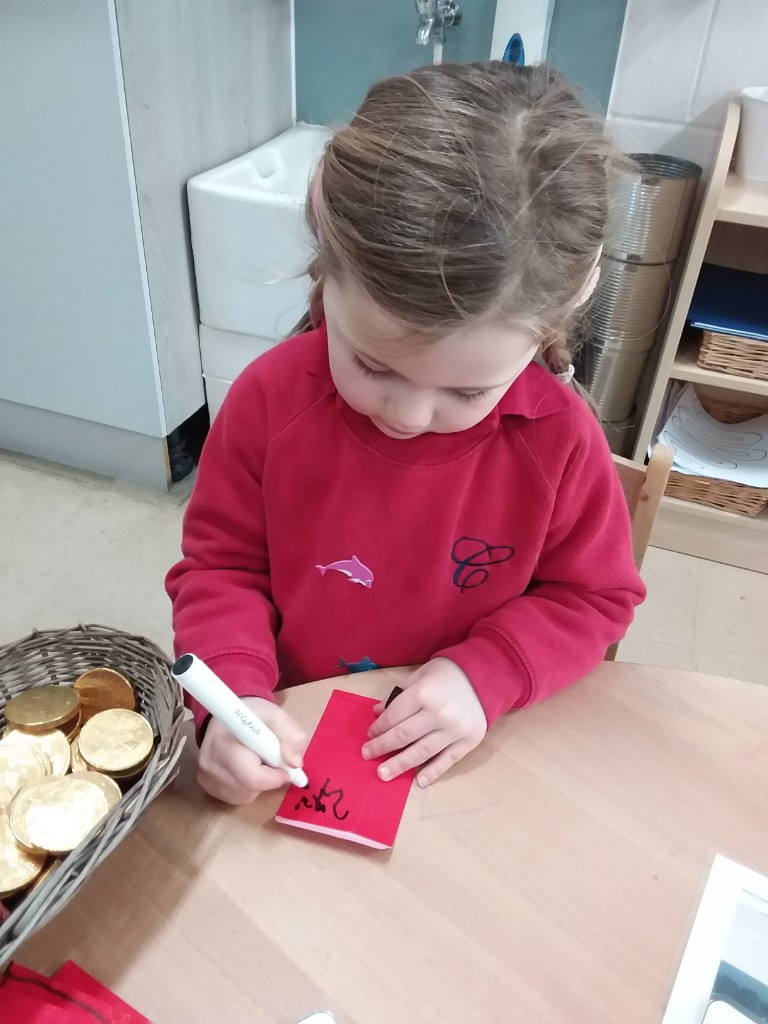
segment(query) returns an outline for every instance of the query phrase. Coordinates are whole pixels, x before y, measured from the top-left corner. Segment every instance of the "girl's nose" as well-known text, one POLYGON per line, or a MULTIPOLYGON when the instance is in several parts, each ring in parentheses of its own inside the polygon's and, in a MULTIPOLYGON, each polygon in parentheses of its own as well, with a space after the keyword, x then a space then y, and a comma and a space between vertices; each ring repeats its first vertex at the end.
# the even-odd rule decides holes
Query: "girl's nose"
POLYGON ((388 423, 396 430, 406 433, 422 431, 426 430, 432 422, 434 410, 432 393, 409 390, 390 396, 385 404, 385 416, 388 423))

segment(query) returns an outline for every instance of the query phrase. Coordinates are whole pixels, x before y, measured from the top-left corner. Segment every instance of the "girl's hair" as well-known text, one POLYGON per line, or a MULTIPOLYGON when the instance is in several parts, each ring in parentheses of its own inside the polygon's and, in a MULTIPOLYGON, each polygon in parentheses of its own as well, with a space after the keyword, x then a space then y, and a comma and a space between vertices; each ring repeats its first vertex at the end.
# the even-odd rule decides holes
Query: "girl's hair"
POLYGON ((587 112, 562 76, 547 65, 521 66, 491 61, 483 64, 430 66, 374 84, 350 124, 336 133, 328 144, 308 197, 307 220, 318 245, 309 272, 313 281, 309 312, 296 328, 307 331, 322 319, 322 283, 330 276, 354 281, 378 306, 416 329, 427 340, 479 318, 513 322, 536 333, 547 365, 559 373, 571 362, 564 335, 577 296, 589 279, 599 253, 608 211, 608 175, 614 151, 598 120, 587 112))

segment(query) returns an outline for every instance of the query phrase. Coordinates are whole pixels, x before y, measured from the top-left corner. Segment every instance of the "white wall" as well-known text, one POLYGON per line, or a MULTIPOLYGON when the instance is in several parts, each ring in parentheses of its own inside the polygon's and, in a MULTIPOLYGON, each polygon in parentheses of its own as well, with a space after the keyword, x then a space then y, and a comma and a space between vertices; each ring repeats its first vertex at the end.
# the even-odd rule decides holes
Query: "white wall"
POLYGON ((694 160, 708 172, 717 148, 729 92, 753 85, 768 85, 768 4, 763 0, 629 0, 608 113, 615 141, 626 151, 663 153, 694 160))
POLYGON ((523 39, 525 50, 525 59, 527 64, 545 59, 549 30, 555 0, 497 0, 496 12, 491 50, 491 58, 498 61, 502 58, 507 44, 513 33, 518 32, 523 39))

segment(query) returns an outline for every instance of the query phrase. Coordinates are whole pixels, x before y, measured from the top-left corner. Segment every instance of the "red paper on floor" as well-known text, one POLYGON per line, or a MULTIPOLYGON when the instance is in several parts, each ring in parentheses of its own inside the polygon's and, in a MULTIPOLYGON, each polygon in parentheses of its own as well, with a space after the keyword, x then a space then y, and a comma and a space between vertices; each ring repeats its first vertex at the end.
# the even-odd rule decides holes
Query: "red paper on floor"
POLYGON ((48 978, 13 962, 0 977, 0 1021, 15 1024, 150 1024, 149 1020, 133 1009, 85 972, 70 961, 52 977, 48 978))
POLYGON ((415 770, 384 783, 377 775, 377 767, 392 755, 369 761, 363 759, 361 750, 368 737, 368 730, 375 718, 372 708, 379 702, 371 698, 334 689, 306 751, 303 766, 310 783, 309 789, 290 787, 276 815, 276 821, 382 849, 393 846, 415 770))

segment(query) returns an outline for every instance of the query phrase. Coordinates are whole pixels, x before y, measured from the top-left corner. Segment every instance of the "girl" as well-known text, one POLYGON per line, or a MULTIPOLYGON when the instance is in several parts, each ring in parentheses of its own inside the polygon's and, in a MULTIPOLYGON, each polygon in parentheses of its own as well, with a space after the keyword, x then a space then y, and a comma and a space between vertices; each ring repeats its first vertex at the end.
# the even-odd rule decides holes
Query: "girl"
MULTIPOLYGON (((361 756, 391 755, 378 769, 385 780, 418 765, 417 782, 426 786, 478 744, 497 716, 550 696, 597 666, 608 646, 622 638, 645 591, 632 561, 628 512, 606 443, 589 405, 567 385, 573 372, 564 340, 569 320, 594 289, 607 208, 611 147, 560 76, 550 68, 489 64, 426 67, 373 86, 350 125, 331 139, 310 191, 307 214, 317 245, 309 313, 293 337, 254 361, 234 383, 207 439, 184 525, 183 558, 167 575, 178 654, 191 650, 205 660, 280 735, 285 762, 299 767, 307 739, 271 698, 275 688, 369 667, 419 664, 389 708, 380 707, 361 756)), ((268 767, 192 703, 201 742, 199 781, 209 793, 240 804, 286 782, 285 773, 268 767)))

